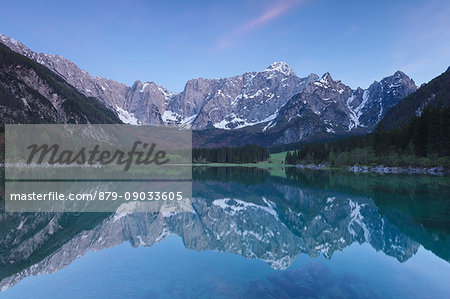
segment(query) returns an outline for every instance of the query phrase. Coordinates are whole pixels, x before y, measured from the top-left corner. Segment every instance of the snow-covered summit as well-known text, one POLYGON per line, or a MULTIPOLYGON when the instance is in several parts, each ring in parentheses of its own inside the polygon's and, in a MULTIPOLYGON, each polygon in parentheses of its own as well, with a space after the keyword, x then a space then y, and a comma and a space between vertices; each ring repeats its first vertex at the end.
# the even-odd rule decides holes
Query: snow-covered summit
POLYGON ((285 75, 296 75, 292 68, 286 63, 284 62, 274 62, 264 70, 265 72, 276 71, 284 74, 285 75))

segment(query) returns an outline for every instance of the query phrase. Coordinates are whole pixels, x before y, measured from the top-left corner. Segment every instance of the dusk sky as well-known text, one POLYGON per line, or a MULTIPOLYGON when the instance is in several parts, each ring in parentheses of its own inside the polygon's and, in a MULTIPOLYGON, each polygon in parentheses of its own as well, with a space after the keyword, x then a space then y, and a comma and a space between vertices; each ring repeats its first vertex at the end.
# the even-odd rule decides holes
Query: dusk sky
POLYGON ((262 70, 275 61, 286 61, 300 77, 313 73, 320 75, 326 72, 354 88, 358 86, 366 88, 374 81, 400 70, 412 77, 418 85, 428 81, 443 72, 450 64, 450 0, 428 1, 338 1, 332 0, 222 1, 45 1, 46 5, 33 1, 1 1, 0 20, 0 33, 17 39, 35 51, 61 55, 71 60, 94 76, 101 76, 131 85, 135 80, 153 81, 166 87, 172 91, 181 91, 186 81, 193 78, 214 78, 237 75, 245 72, 262 70))

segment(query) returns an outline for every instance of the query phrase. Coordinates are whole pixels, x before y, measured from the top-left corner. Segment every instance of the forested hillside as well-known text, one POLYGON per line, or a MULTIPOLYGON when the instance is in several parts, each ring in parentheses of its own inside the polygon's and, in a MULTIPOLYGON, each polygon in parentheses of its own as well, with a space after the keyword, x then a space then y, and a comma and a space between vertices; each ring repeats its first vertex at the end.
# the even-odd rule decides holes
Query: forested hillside
POLYGON ((231 147, 209 148, 194 148, 192 151, 192 157, 193 163, 254 163, 269 160, 269 153, 265 147, 258 146, 254 145, 246 145, 241 147, 231 147))

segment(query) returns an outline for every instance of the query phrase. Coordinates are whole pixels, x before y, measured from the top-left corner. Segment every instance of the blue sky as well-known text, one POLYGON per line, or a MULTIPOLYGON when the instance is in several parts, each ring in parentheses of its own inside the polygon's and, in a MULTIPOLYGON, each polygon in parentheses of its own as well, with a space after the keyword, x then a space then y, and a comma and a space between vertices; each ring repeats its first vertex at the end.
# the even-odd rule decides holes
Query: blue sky
POLYGON ((179 1, 2 1, 0 13, 0 32, 21 41, 35 51, 61 55, 71 60, 94 76, 102 76, 131 85, 135 80, 153 81, 166 87, 172 91, 181 91, 186 81, 193 78, 214 78, 241 74, 245 72, 262 70, 275 61, 286 61, 300 77, 314 72, 320 75, 328 71, 335 79, 339 79, 352 87, 366 87, 371 83, 400 69, 409 75, 419 84, 426 82, 444 71, 450 64, 450 0, 370 1, 300 0, 179 1))

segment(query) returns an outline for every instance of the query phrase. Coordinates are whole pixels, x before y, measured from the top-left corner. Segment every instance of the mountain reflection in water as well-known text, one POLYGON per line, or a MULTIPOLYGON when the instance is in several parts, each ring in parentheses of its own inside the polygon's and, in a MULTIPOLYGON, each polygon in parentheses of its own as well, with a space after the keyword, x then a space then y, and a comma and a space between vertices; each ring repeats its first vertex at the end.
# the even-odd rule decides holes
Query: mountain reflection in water
MULTIPOLYGON (((90 251, 97 251, 116 246, 126 241, 134 247, 151 246, 173 235, 180 236, 186 248, 201 251, 212 250, 237 254, 249 259, 260 259, 275 269, 286 270, 300 253, 314 257, 321 255, 331 260, 335 252, 344 250, 354 242, 370 244, 372 248, 403 263, 412 257, 421 245, 446 262, 450 260, 450 183, 447 177, 407 176, 353 175, 342 172, 300 170, 293 168, 286 168, 286 177, 270 176, 268 172, 260 169, 239 167, 221 168, 197 167, 193 169, 193 212, 169 213, 0 213, 0 287, 2 291, 10 288, 27 276, 40 274, 53 273, 67 266, 90 251)), ((307 295, 310 290, 306 281, 315 277, 334 277, 328 287, 334 290, 347 282, 354 282, 360 287, 357 277, 342 276, 338 279, 318 262, 300 269, 290 269, 270 276, 265 280, 253 280, 251 289, 254 296, 267 295, 290 297, 299 291, 307 295), (292 282, 292 277, 297 277, 296 282, 292 282)), ((357 290, 351 290, 356 297, 361 297, 357 290)))

